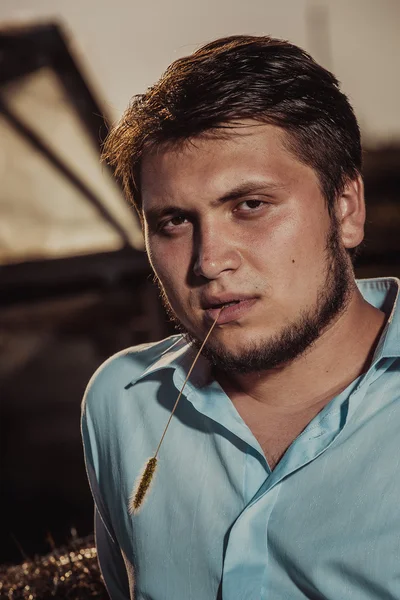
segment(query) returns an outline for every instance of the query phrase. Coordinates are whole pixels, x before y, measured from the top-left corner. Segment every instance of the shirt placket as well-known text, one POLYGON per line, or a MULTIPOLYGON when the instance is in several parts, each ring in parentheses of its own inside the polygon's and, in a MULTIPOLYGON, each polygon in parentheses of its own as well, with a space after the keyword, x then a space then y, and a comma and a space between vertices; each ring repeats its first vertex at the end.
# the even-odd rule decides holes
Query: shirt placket
POLYGON ((343 402, 343 398, 338 397, 331 410, 317 417, 292 444, 273 472, 268 475, 261 486, 242 512, 230 530, 225 556, 222 583, 222 600, 263 600, 268 598, 268 566, 269 562, 268 531, 269 522, 275 506, 284 487, 284 480, 328 449, 343 428, 346 420, 347 402, 343 402))

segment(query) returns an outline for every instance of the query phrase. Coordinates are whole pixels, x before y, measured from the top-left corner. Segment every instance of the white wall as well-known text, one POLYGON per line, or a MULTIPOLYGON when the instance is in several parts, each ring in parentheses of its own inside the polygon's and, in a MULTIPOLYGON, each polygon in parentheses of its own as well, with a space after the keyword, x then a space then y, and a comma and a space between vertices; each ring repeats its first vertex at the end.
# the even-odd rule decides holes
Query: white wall
POLYGON ((333 43, 333 60, 332 68, 342 83, 344 91, 349 94, 361 125, 365 141, 380 143, 400 142, 400 0, 335 0, 327 3, 331 9, 330 32, 333 43))
POLYGON ((0 5, 0 22, 19 17, 48 19, 55 18, 62 20, 74 37, 76 48, 82 52, 86 69, 114 119, 118 117, 133 94, 141 92, 156 79, 172 60, 191 51, 197 46, 216 37, 238 33, 267 34, 288 39, 310 51, 339 77, 343 84, 343 90, 350 96, 362 126, 365 141, 372 144, 400 141, 400 87, 399 66, 400 44, 398 32, 400 24, 400 2, 395 0, 169 0, 65 0, 1 0, 0 5), (313 7, 323 9, 326 29, 322 32, 313 28, 313 7))

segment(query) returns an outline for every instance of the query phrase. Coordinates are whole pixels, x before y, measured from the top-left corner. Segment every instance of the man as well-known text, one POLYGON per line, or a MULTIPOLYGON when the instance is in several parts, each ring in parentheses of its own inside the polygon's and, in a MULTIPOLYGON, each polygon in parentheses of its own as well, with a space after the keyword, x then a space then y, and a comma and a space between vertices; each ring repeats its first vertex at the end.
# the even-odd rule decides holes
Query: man
POLYGON ((147 251, 167 307, 185 333, 160 342, 123 351, 103 365, 89 384, 83 408, 83 433, 88 473, 96 507, 97 544, 101 568, 111 597, 159 600, 364 599, 400 598, 400 524, 397 505, 400 494, 399 426, 400 418, 400 308, 396 305, 399 281, 390 278, 354 282, 351 256, 362 240, 365 216, 359 130, 352 110, 333 75, 315 63, 304 51, 286 42, 265 37, 237 36, 216 41, 173 63, 158 83, 136 99, 108 139, 105 156, 115 167, 141 217, 147 251), (130 515, 129 500, 148 457, 152 457, 195 354, 222 306, 223 310, 187 385, 161 447, 155 476, 141 510, 130 515))

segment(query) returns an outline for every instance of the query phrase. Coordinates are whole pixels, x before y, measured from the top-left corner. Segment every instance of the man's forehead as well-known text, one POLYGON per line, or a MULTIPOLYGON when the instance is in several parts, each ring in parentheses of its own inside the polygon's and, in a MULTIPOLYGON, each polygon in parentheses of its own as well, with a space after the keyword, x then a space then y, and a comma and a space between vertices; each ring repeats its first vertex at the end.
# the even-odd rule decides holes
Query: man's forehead
POLYGON ((141 172, 141 190, 144 203, 154 197, 175 195, 181 193, 198 193, 207 189, 216 194, 228 193, 230 188, 236 188, 241 185, 247 186, 249 181, 254 185, 265 182, 271 187, 285 187, 293 174, 295 166, 305 168, 284 146, 277 127, 252 123, 234 127, 220 135, 199 136, 172 145, 168 144, 149 149, 143 157, 141 172))
POLYGON ((144 144, 142 152, 142 157, 141 161, 142 165, 150 160, 158 159, 165 155, 174 155, 178 156, 183 153, 203 146, 212 145, 218 147, 218 143, 221 149, 228 143, 237 143, 248 138, 252 138, 262 136, 270 139, 274 138, 277 143, 281 143, 282 148, 284 148, 289 134, 282 128, 276 125, 264 122, 254 119, 241 119, 243 120, 231 121, 214 126, 193 135, 189 135, 180 138, 163 140, 149 144, 144 144))

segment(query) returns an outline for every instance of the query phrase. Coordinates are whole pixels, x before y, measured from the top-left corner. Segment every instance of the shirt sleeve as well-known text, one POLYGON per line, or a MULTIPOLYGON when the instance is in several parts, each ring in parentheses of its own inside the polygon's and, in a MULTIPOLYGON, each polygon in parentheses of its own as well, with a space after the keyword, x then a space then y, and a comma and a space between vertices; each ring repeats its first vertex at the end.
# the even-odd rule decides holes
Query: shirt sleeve
POLYGON ((125 564, 121 552, 120 548, 116 541, 112 539, 109 532, 105 526, 97 508, 95 508, 95 528, 96 544, 100 568, 111 600, 126 600, 130 598, 129 585, 125 564))
POLYGON ((93 424, 90 412, 84 403, 82 415, 82 433, 86 470, 95 506, 95 526, 96 544, 99 564, 107 590, 111 600, 130 600, 129 580, 123 556, 109 516, 108 509, 103 500, 98 481, 98 473, 100 469, 100 463, 97 442, 98 434, 97 429, 93 424))

